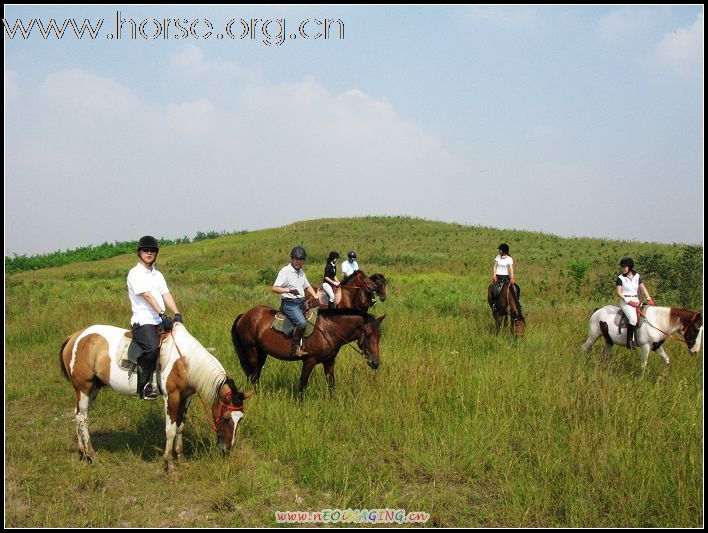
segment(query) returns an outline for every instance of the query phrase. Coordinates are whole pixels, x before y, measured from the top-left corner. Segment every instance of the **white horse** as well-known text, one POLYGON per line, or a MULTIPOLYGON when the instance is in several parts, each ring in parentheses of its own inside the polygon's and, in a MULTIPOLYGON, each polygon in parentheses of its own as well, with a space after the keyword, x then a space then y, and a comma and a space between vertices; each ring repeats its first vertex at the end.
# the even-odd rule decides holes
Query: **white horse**
MULTIPOLYGON (((166 443, 164 458, 169 472, 174 472, 173 453, 182 461, 182 437, 187 409, 193 394, 197 393, 211 409, 212 425, 217 434, 217 441, 224 453, 230 452, 234 442, 237 427, 243 416, 243 401, 253 394, 240 392, 234 382, 229 378, 220 362, 212 355, 178 322, 169 334, 163 334, 160 356, 161 370, 158 376, 160 388, 164 392, 166 443)), ((126 337, 127 330, 107 325, 94 325, 77 332, 66 339, 59 354, 62 370, 74 387, 76 395, 76 429, 79 451, 83 458, 93 462, 96 454, 91 444, 88 426, 88 412, 100 389, 107 386, 123 394, 137 396, 137 373, 131 374, 119 364, 129 341, 126 337)))
MULTIPOLYGON (((687 345, 690 352, 695 354, 700 351, 702 335, 702 318, 700 313, 685 309, 649 306, 644 308, 641 326, 636 329, 635 338, 642 355, 642 370, 646 369, 650 351, 654 351, 663 358, 668 366, 670 358, 662 346, 667 337, 680 330, 684 341, 687 345)), ((608 305, 595 311, 590 319, 588 338, 582 346, 583 351, 587 352, 599 337, 603 336, 605 340, 603 355, 607 356, 611 354, 612 345, 616 343, 622 346, 626 346, 626 325, 620 333, 620 308, 608 305)))

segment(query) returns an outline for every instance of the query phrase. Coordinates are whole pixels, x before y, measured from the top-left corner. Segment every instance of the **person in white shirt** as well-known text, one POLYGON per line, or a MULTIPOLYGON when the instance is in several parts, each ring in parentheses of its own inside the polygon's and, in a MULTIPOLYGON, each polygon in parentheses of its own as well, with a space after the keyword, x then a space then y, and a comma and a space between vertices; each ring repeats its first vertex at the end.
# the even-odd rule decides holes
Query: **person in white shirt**
POLYGON ((295 327, 292 337, 291 357, 301 357, 308 354, 301 347, 303 336, 307 323, 303 310, 306 292, 317 301, 317 295, 307 279, 302 267, 306 258, 306 250, 301 246, 295 246, 291 251, 291 262, 280 270, 271 290, 281 296, 281 310, 291 321, 295 327))
POLYGON ((174 315, 174 321, 182 322, 182 317, 162 275, 154 266, 159 250, 158 240, 151 236, 144 236, 139 240, 137 252, 140 261, 129 273, 127 279, 128 290, 132 311, 131 323, 133 339, 141 348, 141 354, 138 358, 138 371, 137 392, 140 398, 146 400, 154 400, 158 396, 151 384, 151 376, 154 371, 160 348, 160 333, 157 326, 161 326, 163 331, 171 331, 174 322, 165 312, 166 305, 174 315))
POLYGON ((499 253, 495 258, 495 262, 493 270, 493 279, 494 283, 503 282, 508 282, 513 285, 515 281, 514 277, 513 260, 509 253, 509 246, 505 243, 501 243, 498 249, 499 253))
POLYGON ((627 349, 636 349, 634 337, 635 330, 638 322, 638 311, 641 304, 638 296, 640 292, 644 293, 647 305, 653 306, 654 302, 649 294, 638 273, 634 271, 634 260, 630 257, 623 257, 620 262, 621 273, 616 279, 616 292, 621 300, 621 308, 628 320, 627 331, 627 349))
POLYGON ((350 251, 347 255, 347 261, 342 263, 342 269, 343 279, 345 279, 353 274, 356 270, 360 270, 358 264, 356 260, 357 256, 355 251, 350 251))

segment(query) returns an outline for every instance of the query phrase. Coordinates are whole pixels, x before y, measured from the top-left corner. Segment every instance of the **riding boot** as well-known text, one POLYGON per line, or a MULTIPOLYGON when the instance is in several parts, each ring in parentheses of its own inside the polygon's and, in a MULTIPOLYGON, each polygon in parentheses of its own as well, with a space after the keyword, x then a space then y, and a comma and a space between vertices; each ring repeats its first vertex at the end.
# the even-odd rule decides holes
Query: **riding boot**
POLYGON ((302 341, 303 336, 305 329, 304 327, 296 327, 293 332, 292 339, 291 352, 291 356, 296 357, 294 356, 302 357, 308 353, 300 348, 302 341))
POLYGON ((138 369, 137 392, 142 400, 154 400, 157 398, 157 394, 152 385, 151 380, 154 369, 154 363, 145 360, 145 358, 138 358, 138 369))
POLYGON ((328 310, 333 310, 335 309, 335 305, 334 302, 330 301, 328 304, 328 310))
POLYGON ((631 324, 627 324, 627 340, 626 347, 631 350, 635 349, 636 348, 636 344, 634 340, 634 335, 636 327, 636 326, 631 324))

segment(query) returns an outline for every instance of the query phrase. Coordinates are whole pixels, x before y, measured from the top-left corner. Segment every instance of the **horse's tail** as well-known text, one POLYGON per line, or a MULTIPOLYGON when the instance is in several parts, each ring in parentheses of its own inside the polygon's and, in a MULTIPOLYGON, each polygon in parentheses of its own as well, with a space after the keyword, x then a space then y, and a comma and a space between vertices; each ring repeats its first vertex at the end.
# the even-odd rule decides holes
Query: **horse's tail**
POLYGON ((239 314, 236 318, 231 329, 231 337, 234 348, 239 358, 240 364, 247 377, 250 377, 252 373, 251 365, 248 363, 246 351, 238 335, 237 325, 243 314, 239 314))
POLYGON ((71 335, 65 339, 59 351, 59 360, 60 368, 64 376, 67 380, 71 380, 67 369, 64 363, 63 356, 64 349, 71 339, 71 335))

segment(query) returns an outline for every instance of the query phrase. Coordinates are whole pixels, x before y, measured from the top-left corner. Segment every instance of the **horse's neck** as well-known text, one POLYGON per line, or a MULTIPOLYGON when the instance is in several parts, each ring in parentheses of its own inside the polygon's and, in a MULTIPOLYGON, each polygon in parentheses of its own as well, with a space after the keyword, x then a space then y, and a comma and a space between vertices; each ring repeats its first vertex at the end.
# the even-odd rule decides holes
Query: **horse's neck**
POLYGON ((356 314, 348 315, 332 315, 324 314, 320 316, 327 317, 327 327, 323 329, 328 334, 333 335, 336 340, 340 343, 348 343, 356 339, 356 333, 365 320, 364 316, 356 314), (337 327, 341 327, 340 331, 337 327))
POLYGON ((185 332, 177 338, 171 337, 177 344, 180 350, 181 356, 187 359, 188 366, 187 371, 187 377, 189 385, 195 388, 204 401, 209 402, 213 402, 216 396, 218 386, 226 380, 226 373, 220 362, 211 354, 195 339, 185 332))
POLYGON ((644 313, 648 322, 668 333, 673 333, 683 327, 682 318, 680 314, 671 309, 673 308, 650 306, 645 309, 644 313))

